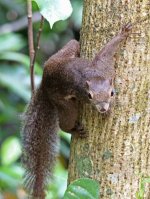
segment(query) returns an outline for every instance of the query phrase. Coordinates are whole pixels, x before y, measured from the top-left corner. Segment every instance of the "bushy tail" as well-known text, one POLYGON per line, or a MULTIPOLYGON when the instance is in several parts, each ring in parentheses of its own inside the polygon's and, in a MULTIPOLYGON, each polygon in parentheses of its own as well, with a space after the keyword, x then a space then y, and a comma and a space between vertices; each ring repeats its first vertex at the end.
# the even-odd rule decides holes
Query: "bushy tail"
POLYGON ((47 184, 47 180, 51 175, 54 164, 57 151, 57 132, 59 129, 57 112, 54 106, 49 102, 48 98, 44 95, 40 89, 34 94, 31 100, 23 117, 22 143, 23 149, 23 166, 25 167, 26 171, 25 170, 24 184, 31 198, 40 199, 45 199, 45 193, 44 191, 47 184))

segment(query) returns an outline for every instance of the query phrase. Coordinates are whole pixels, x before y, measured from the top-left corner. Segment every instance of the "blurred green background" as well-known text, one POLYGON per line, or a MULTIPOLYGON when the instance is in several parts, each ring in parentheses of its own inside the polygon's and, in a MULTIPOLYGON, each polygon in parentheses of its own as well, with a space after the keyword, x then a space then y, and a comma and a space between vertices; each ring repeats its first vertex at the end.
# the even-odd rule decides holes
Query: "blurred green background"
MULTIPOLYGON (((22 187, 22 178, 24 170, 21 166, 21 148, 20 135, 21 125, 20 118, 23 111, 30 98, 31 93, 30 88, 29 60, 28 51, 27 25, 26 8, 26 1, 22 0, 0 0, 0 199, 26 199, 27 197, 25 192, 22 187)), ((48 22, 45 21, 40 43, 40 49, 37 55, 35 67, 35 82, 37 87, 40 82, 45 60, 59 49, 72 38, 79 40, 79 33, 81 24, 82 6, 82 0, 72 0, 71 3, 73 7, 73 12, 71 16, 68 20, 55 23, 52 30, 50 28, 48 22)), ((66 188, 67 178, 67 171, 69 156, 70 135, 60 131, 60 148, 56 167, 53 180, 50 181, 47 194, 47 199, 61 199, 66 188)), ((36 36, 39 26, 40 15, 38 11, 38 7, 34 1, 33 5, 34 37, 36 42, 36 36)))

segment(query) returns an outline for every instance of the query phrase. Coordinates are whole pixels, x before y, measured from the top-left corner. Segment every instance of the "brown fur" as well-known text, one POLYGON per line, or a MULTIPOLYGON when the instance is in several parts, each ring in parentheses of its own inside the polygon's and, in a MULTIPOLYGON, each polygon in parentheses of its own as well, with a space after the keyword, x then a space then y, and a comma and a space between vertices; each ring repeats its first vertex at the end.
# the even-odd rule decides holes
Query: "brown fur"
POLYGON ((85 59, 79 58, 79 43, 74 40, 70 41, 64 48, 50 58, 48 60, 45 64, 43 76, 41 84, 33 96, 24 115, 24 124, 22 132, 23 152, 23 163, 26 170, 25 177, 25 185, 32 198, 41 199, 45 199, 45 189, 47 184, 47 180, 52 173, 52 169, 54 165, 56 154, 57 138, 57 134, 59 127, 63 130, 69 132, 79 129, 76 124, 78 112, 78 102, 81 101, 93 104, 99 112, 106 112, 109 108, 113 87, 113 82, 115 75, 113 57, 116 52, 121 41, 123 41, 128 35, 131 26, 129 24, 123 28, 121 32, 110 41, 106 45, 95 57, 91 62, 85 59))

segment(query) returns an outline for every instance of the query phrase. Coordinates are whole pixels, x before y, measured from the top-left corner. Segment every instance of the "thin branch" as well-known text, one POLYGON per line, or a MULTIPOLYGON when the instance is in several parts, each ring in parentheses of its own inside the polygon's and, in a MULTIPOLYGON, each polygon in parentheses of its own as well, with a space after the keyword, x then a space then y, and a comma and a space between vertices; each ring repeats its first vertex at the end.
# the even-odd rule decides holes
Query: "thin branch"
POLYGON ((36 50, 34 49, 33 34, 32 16, 32 2, 33 1, 29 0, 27 2, 28 19, 28 34, 29 46, 30 62, 30 74, 31 86, 32 94, 33 94, 35 86, 34 83, 34 65, 38 49, 40 48, 39 46, 40 38, 44 22, 44 18, 45 17, 41 16, 40 25, 37 36, 37 43, 36 50))
POLYGON ((34 70, 34 65, 37 53, 37 52, 40 48, 39 44, 40 42, 40 38, 43 27, 44 22, 44 18, 41 14, 40 26, 37 34, 37 42, 36 46, 37 44, 35 51, 32 63, 32 66, 31 66, 34 70))
POLYGON ((32 4, 31 0, 27 0, 27 4, 28 20, 28 37, 29 47, 30 63, 30 73, 31 89, 33 94, 34 90, 34 65, 32 64, 33 62, 35 52, 34 48, 33 37, 33 33, 32 18, 32 4))

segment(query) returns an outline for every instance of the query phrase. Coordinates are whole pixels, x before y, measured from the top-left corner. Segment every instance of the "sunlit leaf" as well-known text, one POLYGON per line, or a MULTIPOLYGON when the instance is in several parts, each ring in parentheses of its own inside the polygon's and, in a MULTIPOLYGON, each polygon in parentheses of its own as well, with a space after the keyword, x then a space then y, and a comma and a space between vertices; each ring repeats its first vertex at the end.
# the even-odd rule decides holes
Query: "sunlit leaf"
POLYGON ((8 165, 14 162, 20 157, 21 153, 21 146, 18 138, 16 137, 12 137, 14 136, 7 138, 3 143, 1 149, 1 161, 3 165, 8 165))
POLYGON ((20 182, 20 179, 17 179, 12 176, 11 176, 5 172, 2 172, 0 169, 0 187, 5 188, 5 187, 8 188, 8 187, 11 188, 16 188, 20 182))
POLYGON ((10 33, 8 34, 6 34, 0 35, 0 52, 7 51, 5 50, 9 51, 7 50, 17 51, 24 47, 25 46, 25 42, 22 36, 18 34, 10 33))
POLYGON ((67 18, 71 15, 72 11, 72 7, 69 0, 34 0, 38 5, 40 9, 41 14, 43 15, 46 20, 50 23, 51 29, 53 25, 56 21, 68 19, 67 18))
POLYGON ((57 162, 57 164, 54 170, 53 179, 53 183, 50 179, 50 182, 48 188, 48 193, 46 199, 55 198, 62 198, 67 187, 67 170, 65 169, 64 168, 60 163, 61 162, 57 162))
POLYGON ((6 173, 11 176, 15 178, 21 179, 24 173, 24 169, 20 166, 18 164, 15 164, 7 166, 5 165, 0 167, 0 171, 4 173, 6 173))
POLYGON ((97 181, 87 178, 81 178, 74 181, 74 182, 69 185, 67 189, 63 198, 64 199, 76 199, 78 198, 83 199, 87 198, 85 199, 99 199, 99 183, 97 181))
POLYGON ((143 178, 143 183, 150 183, 150 177, 146 177, 148 178, 143 178))
POLYGON ((59 133, 59 134, 61 137, 61 138, 65 139, 69 144, 71 140, 71 134, 67 133, 63 132, 65 131, 60 130, 59 133))
MULTIPOLYGON (((19 74, 19 70, 17 74, 17 70, 16 72, 15 68, 9 68, 9 70, 7 70, 8 68, 1 67, 0 70, 0 82, 3 86, 7 87, 13 91, 14 92, 18 94, 18 96, 22 97, 24 100, 28 101, 30 98, 30 90, 28 89, 27 88, 24 81, 26 77, 24 72, 19 74)), ((19 69, 22 70, 22 68, 19 69)))
MULTIPOLYGON (((0 60, 6 60, 18 62, 22 63, 28 70, 29 71, 30 64, 29 57, 26 55, 20 53, 14 52, 10 52, 6 51, 8 52, 0 52, 0 60)), ((35 72, 38 74, 42 74, 42 70, 40 66, 36 63, 35 64, 35 72)))
POLYGON ((147 178, 141 177, 139 184, 139 189, 136 193, 136 198, 139 199, 144 199, 144 195, 146 183, 150 183, 150 177, 145 177, 147 178))
POLYGON ((69 159, 70 151, 70 146, 69 148, 70 144, 69 144, 71 139, 71 135, 62 131, 59 131, 59 135, 61 140, 59 150, 60 148, 60 154, 67 159, 69 159))

